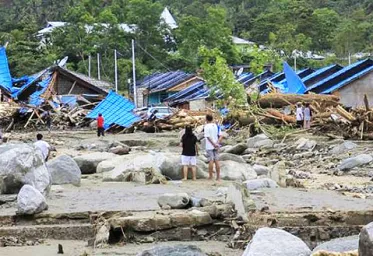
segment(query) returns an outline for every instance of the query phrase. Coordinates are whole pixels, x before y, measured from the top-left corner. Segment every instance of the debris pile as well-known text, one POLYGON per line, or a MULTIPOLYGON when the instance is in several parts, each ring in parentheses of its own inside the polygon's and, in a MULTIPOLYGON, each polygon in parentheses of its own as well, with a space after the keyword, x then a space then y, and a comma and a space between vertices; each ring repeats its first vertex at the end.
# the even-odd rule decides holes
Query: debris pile
POLYGON ((338 102, 338 97, 333 95, 320 95, 314 94, 298 95, 275 93, 271 93, 262 97, 257 101, 257 105, 251 105, 249 108, 236 110, 231 112, 228 118, 231 123, 236 123, 240 126, 249 126, 256 125, 261 131, 266 133, 266 125, 271 125, 279 127, 287 127, 292 128, 296 126, 296 121, 295 112, 297 103, 310 103, 312 112, 312 116, 311 131, 317 134, 328 134, 333 137, 341 136, 345 139, 373 139, 373 111, 369 106, 367 99, 365 101, 365 108, 350 109, 346 108, 338 102))
POLYGON ((190 124, 193 128, 204 124, 205 120, 207 114, 212 114, 215 118, 216 121, 221 119, 216 113, 211 110, 203 111, 194 111, 182 109, 177 111, 170 116, 163 119, 158 119, 153 122, 150 122, 146 120, 143 120, 133 125, 139 130, 143 130, 149 127, 154 127, 158 131, 166 130, 167 131, 176 130, 184 127, 190 124))

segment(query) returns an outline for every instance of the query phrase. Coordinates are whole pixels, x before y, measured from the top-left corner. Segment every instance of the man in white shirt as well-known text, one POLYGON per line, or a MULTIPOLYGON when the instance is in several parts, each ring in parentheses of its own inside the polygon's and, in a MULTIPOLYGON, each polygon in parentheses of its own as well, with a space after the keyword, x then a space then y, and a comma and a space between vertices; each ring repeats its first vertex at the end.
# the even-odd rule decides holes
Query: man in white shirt
POLYGON ((216 178, 219 182, 220 178, 220 168, 218 151, 220 146, 219 143, 219 131, 218 127, 214 122, 213 124, 213 119, 212 115, 206 115, 206 123, 207 123, 204 128, 204 134, 206 141, 206 151, 208 155, 209 165, 209 179, 213 179, 213 173, 214 165, 215 163, 216 173, 216 178))
POLYGON ((303 107, 302 103, 297 103, 296 113, 296 117, 297 125, 300 129, 301 128, 303 127, 304 117, 303 107))
POLYGON ((48 160, 50 153, 50 145, 46 142, 41 139, 43 139, 43 135, 41 134, 37 134, 37 140, 34 144, 34 146, 40 149, 42 153, 43 157, 46 163, 47 159, 48 160))

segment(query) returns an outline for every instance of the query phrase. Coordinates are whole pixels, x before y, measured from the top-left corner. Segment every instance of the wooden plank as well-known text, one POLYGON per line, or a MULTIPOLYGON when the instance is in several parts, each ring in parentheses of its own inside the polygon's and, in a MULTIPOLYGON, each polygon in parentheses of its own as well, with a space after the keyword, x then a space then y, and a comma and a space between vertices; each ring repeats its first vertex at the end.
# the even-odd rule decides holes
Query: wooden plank
POLYGON ((35 110, 34 110, 28 120, 24 127, 25 128, 26 128, 34 115, 35 114, 35 110))
POLYGON ((75 87, 75 86, 77 82, 78 81, 74 81, 74 82, 71 88, 68 93, 68 95, 70 95, 75 87))

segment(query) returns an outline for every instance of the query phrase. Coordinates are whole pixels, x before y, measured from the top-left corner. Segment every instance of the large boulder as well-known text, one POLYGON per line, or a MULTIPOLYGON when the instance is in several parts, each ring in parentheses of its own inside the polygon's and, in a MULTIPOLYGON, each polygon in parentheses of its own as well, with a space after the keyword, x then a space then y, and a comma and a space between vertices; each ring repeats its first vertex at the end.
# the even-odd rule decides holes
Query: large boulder
MULTIPOLYGON (((132 181, 130 176, 144 175, 149 172, 160 173, 158 160, 156 154, 145 154, 143 155, 129 155, 125 158, 123 157, 115 159, 118 164, 110 171, 103 173, 103 181, 112 181, 119 182, 132 181)), ((141 179, 141 177, 136 177, 141 179)))
POLYGON ((219 155, 219 160, 222 161, 232 161, 245 164, 246 162, 243 158, 242 156, 234 155, 236 154, 227 153, 223 153, 219 155))
POLYGON ((75 161, 69 156, 65 155, 62 155, 52 160, 47 163, 47 167, 52 177, 52 184, 56 185, 69 184, 76 185, 74 186, 79 186, 81 181, 81 171, 79 167, 75 161))
POLYGON ((106 160, 116 157, 118 155, 112 154, 114 153, 100 152, 93 152, 95 153, 91 153, 75 157, 74 159, 75 161, 78 165, 80 169, 82 174, 91 174, 96 173, 96 170, 99 163, 106 160))
POLYGON ((259 176, 264 175, 268 175, 269 171, 270 173, 270 168, 262 165, 254 164, 253 168, 257 174, 259 176))
POLYGON ((248 139, 247 142, 247 147, 250 148, 257 148, 257 143, 261 143, 259 142, 261 141, 269 139, 265 134, 260 134, 258 135, 257 135, 248 139))
POLYGON ((358 145, 350 141, 346 141, 341 144, 334 146, 330 151, 331 154, 342 154, 352 150, 356 148, 357 146, 358 145))
POLYGON ((359 256, 369 256, 373 255, 373 222, 372 222, 365 226, 364 226, 362 230, 361 231, 359 241, 359 256))
POLYGON ((226 180, 239 181, 243 181, 255 179, 257 178, 257 175, 255 171, 252 167, 245 163, 239 163, 232 161, 222 161, 221 163, 220 161, 221 167, 221 179, 226 180))
POLYGON ((348 236, 350 237, 339 238, 323 243, 317 246, 313 251, 313 253, 315 253, 319 251, 338 252, 340 253, 345 252, 353 251, 358 249, 359 243, 359 236, 348 236))
POLYGON ((151 248, 153 249, 146 250, 138 254, 137 256, 164 256, 168 255, 177 256, 207 256, 206 254, 202 252, 199 248, 193 245, 177 245, 175 246, 158 246, 151 248))
POLYGON ((347 171, 353 168, 358 167, 363 165, 368 164, 373 161, 373 157, 371 155, 367 154, 360 154, 358 156, 346 159, 338 166, 338 169, 342 171, 347 171))
POLYGON ((269 228, 260 228, 255 234, 242 256, 306 256, 310 256, 311 252, 307 245, 303 241, 297 237, 289 233, 279 229, 269 228))
POLYGON ((32 186, 43 194, 47 194, 49 192, 51 184, 51 177, 44 162, 44 160, 41 151, 32 145, 26 144, 8 144, 0 146, 0 194, 14 194, 19 192, 23 185, 27 184, 32 186))
MULTIPOLYGON (((164 153, 166 154, 157 154, 157 159, 158 159, 157 163, 160 170, 163 175, 173 180, 179 180, 183 178, 182 172, 181 157, 180 155, 176 154, 168 153, 164 153)), ((208 177, 208 167, 204 161, 203 162, 202 158, 198 157, 197 160, 197 178, 199 179, 203 179, 208 177)), ((191 178, 191 172, 188 172, 188 177, 191 178)))
POLYGON ((186 193, 179 193, 175 194, 169 193, 165 193, 167 194, 164 194, 158 198, 158 205, 162 208, 166 207, 170 207, 172 209, 184 209, 191 205, 191 200, 190 196, 186 193))
POLYGON ((28 185, 24 185, 21 189, 17 197, 17 206, 18 208, 17 213, 19 214, 30 215, 42 212, 44 210, 48 207, 46 203, 45 197, 36 189, 32 186, 28 185))
POLYGON ((235 154, 236 155, 240 155, 248 148, 247 143, 241 143, 237 144, 226 150, 224 151, 227 153, 235 154))
POLYGON ((248 190, 256 190, 264 188, 277 188, 278 186, 276 182, 268 178, 264 178, 262 179, 258 179, 246 181, 244 183, 246 186, 248 190))

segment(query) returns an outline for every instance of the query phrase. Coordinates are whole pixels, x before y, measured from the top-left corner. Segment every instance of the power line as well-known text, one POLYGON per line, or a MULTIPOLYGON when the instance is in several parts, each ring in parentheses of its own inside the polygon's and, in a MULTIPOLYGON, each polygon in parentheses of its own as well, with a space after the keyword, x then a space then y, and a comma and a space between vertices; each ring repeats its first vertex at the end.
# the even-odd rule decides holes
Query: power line
POLYGON ((137 45, 138 45, 141 50, 142 50, 149 56, 156 61, 168 71, 172 71, 160 61, 157 59, 143 48, 139 43, 135 41, 137 45))

